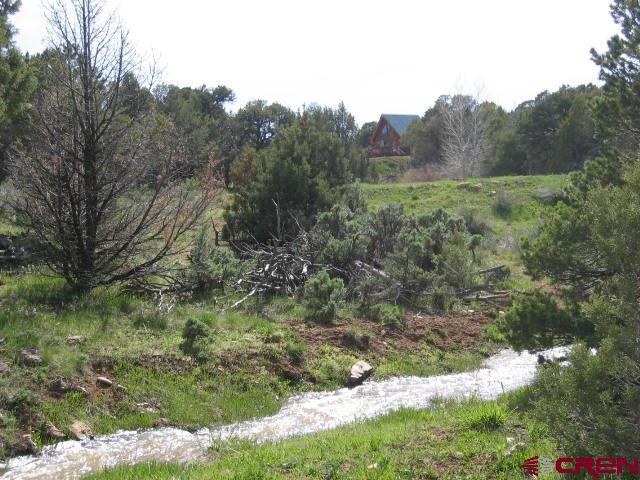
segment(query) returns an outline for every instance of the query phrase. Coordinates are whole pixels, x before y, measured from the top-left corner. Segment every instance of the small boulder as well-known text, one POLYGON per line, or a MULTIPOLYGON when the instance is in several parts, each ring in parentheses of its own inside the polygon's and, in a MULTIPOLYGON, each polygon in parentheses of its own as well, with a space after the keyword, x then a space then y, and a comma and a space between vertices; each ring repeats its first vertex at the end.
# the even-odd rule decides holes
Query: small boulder
POLYGON ((85 388, 81 386, 67 381, 62 378, 59 378, 51 383, 49 386, 49 391, 55 395, 62 396, 68 393, 80 393, 84 395, 88 395, 89 393, 85 388))
POLYGON ((170 424, 169 420, 165 418, 159 418, 154 421, 154 426, 157 428, 164 428, 169 426, 170 424))
POLYGON ((358 385, 365 381, 373 373, 374 369, 371 365, 364 361, 360 360, 354 364, 351 368, 347 378, 347 386, 353 387, 358 385))
POLYGON ((138 403, 136 404, 137 410, 141 413, 156 413, 159 411, 158 410, 155 406, 150 403, 146 402, 141 402, 143 403, 138 403))
POLYGON ((11 370, 10 366, 6 363, 4 362, 0 362, 0 375, 5 375, 9 374, 11 370))
POLYGON ((526 448, 526 444, 523 442, 519 442, 510 446, 505 452, 505 456, 508 457, 512 456, 518 451, 524 451, 526 448))
POLYGON ((48 437, 55 440, 60 440, 65 438, 65 434, 54 425, 52 423, 48 422, 45 425, 45 432, 48 437))
POLYGON ((30 434, 23 434, 21 437, 21 445, 23 449, 27 452, 33 453, 37 452, 37 445, 30 434))
POLYGON ((555 363, 561 363, 567 361, 567 357, 562 355, 561 356, 553 357, 546 357, 541 354, 538 354, 537 361, 538 365, 549 365, 555 363))
POLYGON ((84 422, 76 421, 69 428, 70 431, 75 439, 80 440, 92 439, 93 437, 90 427, 84 422))
POLYGON ((24 349, 20 351, 20 359, 23 364, 27 366, 38 366, 43 362, 38 350, 36 349, 24 349))
POLYGON ((105 388, 109 388, 113 386, 113 381, 105 377, 101 376, 96 378, 96 384, 101 387, 105 388))
POLYGON ((49 386, 49 391, 57 395, 62 395, 68 392, 70 388, 70 384, 62 378, 59 378, 51 383, 49 386))
POLYGON ((69 391, 72 392, 76 393, 80 393, 84 395, 89 395, 89 392, 83 387, 79 385, 73 384, 69 386, 69 391))

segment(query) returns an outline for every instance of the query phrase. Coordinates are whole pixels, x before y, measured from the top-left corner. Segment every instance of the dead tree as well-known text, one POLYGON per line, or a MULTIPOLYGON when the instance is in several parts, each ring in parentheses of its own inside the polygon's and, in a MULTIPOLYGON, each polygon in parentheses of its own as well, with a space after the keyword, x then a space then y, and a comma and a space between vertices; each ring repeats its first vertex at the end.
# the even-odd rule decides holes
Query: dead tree
POLYGON ((136 101, 140 91, 129 87, 138 84, 140 64, 126 31, 113 15, 105 12, 101 0, 59 0, 49 8, 50 49, 45 57, 40 86, 34 105, 32 128, 27 140, 12 154, 11 173, 19 194, 13 204, 18 217, 43 247, 43 260, 75 289, 88 290, 97 286, 142 278, 158 271, 161 260, 188 248, 181 240, 211 203, 215 190, 212 176, 204 176, 200 191, 187 191, 180 176, 184 149, 179 136, 169 122, 154 114, 153 108, 136 101))
POLYGON ((487 120, 483 114, 480 102, 475 98, 465 95, 455 95, 451 97, 446 97, 439 103, 444 125, 443 152, 445 167, 450 175, 457 178, 467 178, 471 176, 480 176, 483 172, 483 166, 487 149, 487 120))

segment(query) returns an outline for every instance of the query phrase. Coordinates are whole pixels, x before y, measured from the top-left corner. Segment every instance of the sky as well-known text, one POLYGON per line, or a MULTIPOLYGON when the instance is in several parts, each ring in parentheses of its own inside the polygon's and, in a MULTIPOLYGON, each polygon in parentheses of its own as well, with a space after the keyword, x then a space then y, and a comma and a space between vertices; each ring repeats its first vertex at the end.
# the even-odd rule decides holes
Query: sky
MULTIPOLYGON (((423 114, 441 94, 472 93, 510 109, 544 90, 554 90, 565 84, 598 83, 598 69, 591 60, 589 49, 606 50, 606 40, 618 31, 609 14, 609 0, 256 0, 106 0, 129 30, 140 54, 145 58, 156 58, 162 70, 162 81, 182 86, 227 85, 238 97, 230 110, 236 110, 251 99, 263 99, 296 108, 313 103, 335 106, 342 100, 360 123, 377 120, 381 113, 423 114)), ((11 20, 18 30, 17 43, 21 50, 36 53, 46 46, 46 26, 42 0, 23 0, 22 8, 11 20)))

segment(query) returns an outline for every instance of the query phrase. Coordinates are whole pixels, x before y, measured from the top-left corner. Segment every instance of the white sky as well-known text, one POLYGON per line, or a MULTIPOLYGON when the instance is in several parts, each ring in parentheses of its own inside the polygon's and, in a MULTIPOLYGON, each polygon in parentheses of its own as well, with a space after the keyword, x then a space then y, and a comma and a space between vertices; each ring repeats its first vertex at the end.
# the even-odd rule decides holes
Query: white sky
MULTIPOLYGON (((279 102, 294 108, 314 102, 333 106, 342 100, 360 123, 377 119, 381 113, 424 113, 440 94, 481 89, 483 98, 494 101, 509 109, 545 89, 553 90, 564 84, 597 83, 598 69, 590 60, 589 48, 605 49, 608 38, 617 31, 609 13, 609 0, 305 0, 106 0, 116 9, 132 34, 140 53, 150 56, 153 51, 164 71, 163 81, 183 86, 226 85, 237 94, 234 111, 249 100, 259 98, 279 102)), ((19 30, 17 44, 23 50, 35 53, 44 47, 45 27, 41 0, 23 0, 22 10, 11 20, 19 30)))

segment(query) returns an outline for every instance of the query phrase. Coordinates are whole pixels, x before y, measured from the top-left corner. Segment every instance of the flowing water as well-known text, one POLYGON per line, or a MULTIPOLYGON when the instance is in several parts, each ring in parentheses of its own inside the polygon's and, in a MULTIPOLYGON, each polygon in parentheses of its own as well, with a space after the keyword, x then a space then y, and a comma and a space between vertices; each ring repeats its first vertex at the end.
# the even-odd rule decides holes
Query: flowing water
MULTIPOLYGON (((483 367, 475 371, 431 377, 400 377, 379 381, 372 381, 351 389, 344 388, 333 392, 316 392, 300 394, 291 398, 276 415, 264 418, 211 429, 203 429, 195 433, 173 428, 165 428, 143 431, 123 431, 85 441, 66 441, 44 448, 40 456, 14 458, 8 462, 0 479, 71 479, 119 465, 128 465, 153 461, 185 463, 205 459, 208 448, 216 443, 232 438, 250 439, 259 442, 280 440, 289 436, 306 434, 330 429, 353 422, 378 416, 400 408, 426 408, 437 398, 463 399, 472 396, 488 400, 530 383, 534 378, 538 356, 525 352, 519 354, 509 350, 505 350, 485 361, 483 367)), ((566 355, 566 346, 542 352, 547 359, 566 355)))

